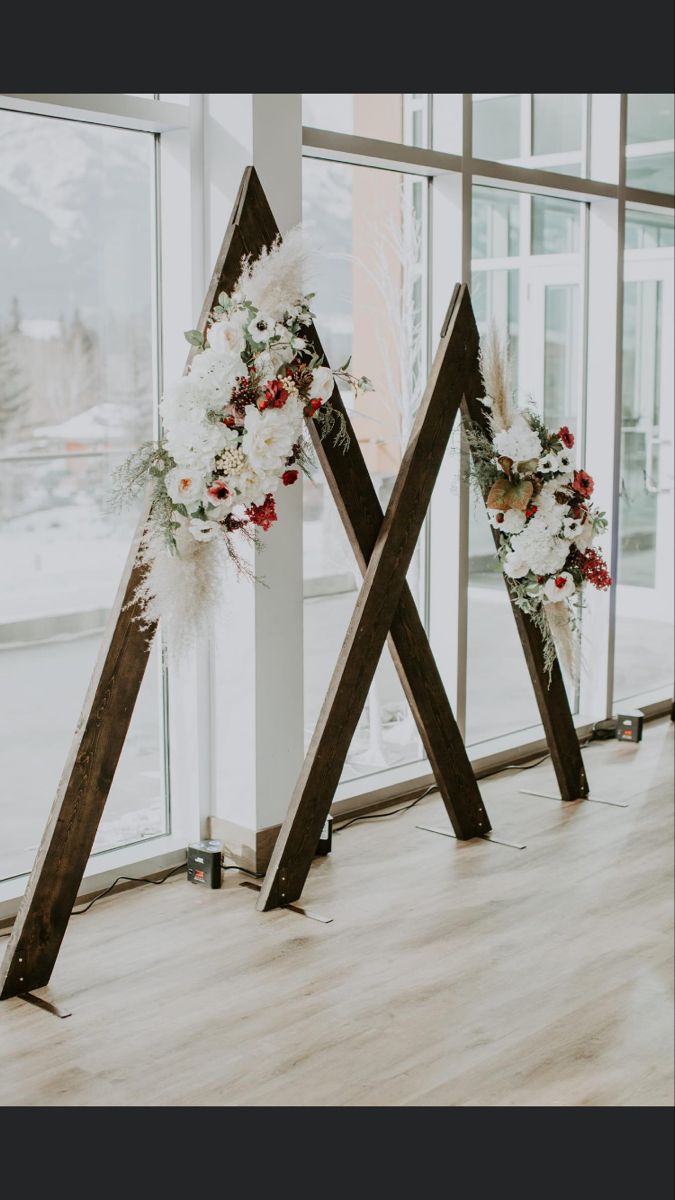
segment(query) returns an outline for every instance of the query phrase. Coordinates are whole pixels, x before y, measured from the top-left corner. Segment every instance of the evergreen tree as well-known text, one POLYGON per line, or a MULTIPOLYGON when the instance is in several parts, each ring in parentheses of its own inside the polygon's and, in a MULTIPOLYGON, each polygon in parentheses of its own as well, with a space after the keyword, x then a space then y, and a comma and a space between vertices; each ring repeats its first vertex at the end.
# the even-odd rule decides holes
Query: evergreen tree
POLYGON ((0 438, 5 436, 10 427, 15 424, 28 390, 23 380, 21 372, 16 362, 11 336, 0 329, 0 438))

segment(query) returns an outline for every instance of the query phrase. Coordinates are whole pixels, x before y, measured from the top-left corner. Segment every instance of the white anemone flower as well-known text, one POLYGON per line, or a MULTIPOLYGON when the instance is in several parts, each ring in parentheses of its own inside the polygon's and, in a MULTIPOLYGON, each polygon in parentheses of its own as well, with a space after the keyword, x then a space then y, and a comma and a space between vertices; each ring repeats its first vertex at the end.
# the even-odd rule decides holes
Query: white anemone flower
POLYGON ((550 474, 556 473, 561 469, 558 456, 554 452, 550 452, 540 458, 537 467, 537 471, 541 473, 550 474))
POLYGON ((504 512, 489 510, 489 518, 491 526, 504 534, 515 535, 519 533, 524 529, 526 522, 525 515, 520 510, 510 509, 504 512))
POLYGON ((197 518, 192 518, 188 527, 190 533, 195 540, 201 542, 206 542, 210 541, 217 535, 219 528, 218 522, 211 520, 201 520, 197 518))
POLYGON ((561 532, 563 537, 569 540, 573 540, 579 535, 584 523, 579 519, 572 517, 566 517, 563 519, 561 532))
POLYGON ((252 341, 259 345, 265 344, 277 331, 277 325, 275 321, 258 312, 254 318, 248 324, 248 332, 252 341))

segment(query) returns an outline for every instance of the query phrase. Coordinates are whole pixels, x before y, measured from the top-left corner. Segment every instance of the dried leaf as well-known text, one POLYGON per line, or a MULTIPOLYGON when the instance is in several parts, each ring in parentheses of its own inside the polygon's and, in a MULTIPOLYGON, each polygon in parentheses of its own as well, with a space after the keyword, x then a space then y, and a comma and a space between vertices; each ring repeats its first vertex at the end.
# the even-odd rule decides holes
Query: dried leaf
POLYGON ((533 493, 533 486, 531 481, 524 479, 514 483, 507 479, 500 479, 493 484, 486 499, 486 507, 500 511, 506 511, 513 509, 525 512, 533 493))

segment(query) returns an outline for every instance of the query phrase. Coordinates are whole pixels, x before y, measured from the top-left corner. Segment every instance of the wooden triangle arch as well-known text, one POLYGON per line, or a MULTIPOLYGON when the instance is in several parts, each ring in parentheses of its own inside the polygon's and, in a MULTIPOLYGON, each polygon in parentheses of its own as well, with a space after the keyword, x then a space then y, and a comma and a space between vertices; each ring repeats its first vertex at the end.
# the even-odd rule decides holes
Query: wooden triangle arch
MULTIPOLYGON (((321 443, 313 422, 309 423, 312 439, 364 579, 336 670, 261 892, 259 907, 267 909, 287 903, 300 895, 380 653, 387 640, 455 834, 462 839, 486 835, 491 827, 425 632, 405 577, 452 426, 461 404, 465 418, 484 423, 477 333, 467 288, 457 286, 454 293, 431 374, 385 517, 337 388, 331 403, 345 415, 352 445, 346 455, 328 439, 321 443)), ((48 984, 83 876, 125 740, 155 631, 140 628, 133 598, 141 573, 136 555, 148 512, 141 519, 119 587, 75 735, 0 972, 0 998, 4 999, 48 984)), ((544 674, 541 638, 533 624, 514 606, 514 612, 563 799, 578 799, 589 791, 560 669, 555 664, 550 690, 544 674)), ((245 253, 257 257, 279 232, 253 166, 245 172, 198 323, 202 330, 220 292, 233 290, 245 253)), ((317 333, 310 331, 315 350, 323 353, 317 333)))

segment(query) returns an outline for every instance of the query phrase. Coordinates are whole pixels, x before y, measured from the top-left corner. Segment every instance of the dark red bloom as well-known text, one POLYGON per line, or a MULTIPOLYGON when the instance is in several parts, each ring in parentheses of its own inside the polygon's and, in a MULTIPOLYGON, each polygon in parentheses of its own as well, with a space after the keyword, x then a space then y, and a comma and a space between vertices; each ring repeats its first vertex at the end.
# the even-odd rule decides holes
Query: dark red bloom
POLYGON ((304 410, 305 416, 312 417, 321 406, 322 402, 318 399, 313 399, 309 401, 304 410))
POLYGON ((583 577, 595 587, 600 590, 604 590, 610 587, 613 582, 608 570, 607 565, 601 553, 594 549, 590 548, 578 556, 578 565, 583 577))
POLYGON ((538 505, 529 505, 526 509, 525 513, 526 519, 529 519, 535 515, 538 510, 538 505))
POLYGON ((227 485, 224 480, 216 480, 207 489, 208 495, 213 499, 218 501, 226 499, 230 494, 230 489, 227 485))
POLYGON ((247 516, 251 522, 266 531, 270 528, 271 524, 277 520, 274 497, 268 493, 262 505, 251 504, 245 511, 247 516))
POLYGON ((296 469, 285 470, 282 476, 282 482, 285 486, 289 486, 296 482, 300 472, 296 469))
POLYGON ((264 396, 259 402, 259 408, 261 412, 268 407, 277 408, 282 408, 285 404, 288 398, 289 393, 283 385, 282 381, 278 379, 274 379, 269 381, 266 386, 264 396))
POLYGON ((583 470, 575 470, 574 475, 574 479, 572 483, 572 489, 584 498, 589 498, 593 492, 594 486, 594 482, 591 476, 583 470))
POLYGON ((574 445, 574 437, 573 435, 567 426, 562 426, 558 432, 558 436, 565 447, 571 449, 574 445))
POLYGON ((555 580, 555 586, 559 589, 563 589, 566 585, 566 580, 562 576, 558 576, 555 580))
POLYGON ((503 523, 504 519, 504 513, 502 512, 497 512, 495 516, 495 521, 499 524, 503 523))

